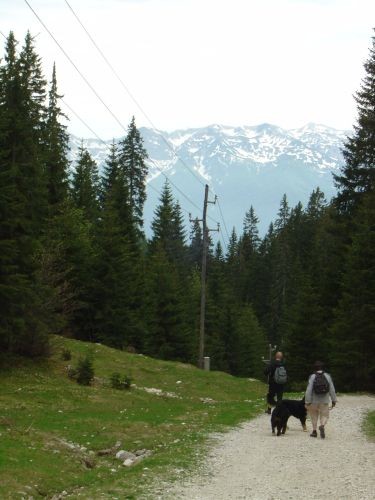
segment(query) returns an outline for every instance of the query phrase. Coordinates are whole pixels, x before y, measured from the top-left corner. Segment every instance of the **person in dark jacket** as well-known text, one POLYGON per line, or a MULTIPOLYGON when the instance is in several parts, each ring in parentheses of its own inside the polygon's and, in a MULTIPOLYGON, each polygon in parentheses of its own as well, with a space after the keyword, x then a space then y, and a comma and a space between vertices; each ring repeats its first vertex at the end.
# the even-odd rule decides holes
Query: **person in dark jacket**
POLYGON ((277 401, 281 401, 283 396, 284 388, 284 384, 275 381, 275 373, 277 368, 283 366, 285 369, 285 366, 282 352, 277 352, 275 355, 275 359, 270 361, 265 370, 264 369, 264 374, 268 376, 268 383, 269 387, 267 395, 267 406, 266 413, 271 414, 271 408, 276 405, 275 398, 276 395, 277 401))

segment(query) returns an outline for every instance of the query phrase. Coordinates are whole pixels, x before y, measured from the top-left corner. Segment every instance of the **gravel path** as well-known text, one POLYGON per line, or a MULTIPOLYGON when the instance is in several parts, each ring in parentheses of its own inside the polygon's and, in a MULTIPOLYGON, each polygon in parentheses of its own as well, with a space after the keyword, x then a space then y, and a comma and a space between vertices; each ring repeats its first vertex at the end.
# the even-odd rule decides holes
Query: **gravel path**
POLYGON ((361 431, 362 417, 367 410, 375 410, 375 397, 367 396, 340 396, 336 407, 330 413, 330 418, 326 430, 327 438, 323 440, 309 437, 311 430, 311 424, 308 420, 308 433, 302 431, 299 421, 292 417, 288 421, 289 429, 285 435, 280 437, 272 436, 269 421, 269 417, 265 414, 226 434, 214 437, 214 443, 204 466, 197 475, 184 482, 166 488, 163 493, 154 497, 162 499, 215 500, 223 499, 270 500, 330 499, 339 500, 375 500, 375 443, 368 441, 361 431))

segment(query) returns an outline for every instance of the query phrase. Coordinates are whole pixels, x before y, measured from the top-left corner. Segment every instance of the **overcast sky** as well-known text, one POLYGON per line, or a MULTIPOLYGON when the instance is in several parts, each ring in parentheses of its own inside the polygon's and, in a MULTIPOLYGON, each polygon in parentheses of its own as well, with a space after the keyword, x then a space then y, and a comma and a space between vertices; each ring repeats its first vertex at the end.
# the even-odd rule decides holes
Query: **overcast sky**
MULTIPOLYGON (((368 57, 375 24, 375 1, 371 0, 68 0, 70 5, 114 67, 140 107, 136 105, 103 61, 64 0, 27 0, 80 70, 125 128, 134 114, 138 126, 154 126, 162 130, 204 126, 214 123, 236 126, 257 124, 267 122, 287 128, 297 128, 311 121, 342 129, 351 128, 356 118, 356 109, 353 97, 364 75, 363 64, 368 57)), ((37 19, 24 0, 0 0, 0 31, 5 36, 12 29, 21 45, 28 28, 36 38, 36 48, 42 58, 46 76, 50 79, 53 61, 56 61, 59 90, 66 101, 99 136, 106 139, 123 135, 124 130, 92 92, 37 19)), ((93 135, 69 110, 69 131, 83 138, 93 135)), ((1 35, 1 55, 5 40, 1 35)))

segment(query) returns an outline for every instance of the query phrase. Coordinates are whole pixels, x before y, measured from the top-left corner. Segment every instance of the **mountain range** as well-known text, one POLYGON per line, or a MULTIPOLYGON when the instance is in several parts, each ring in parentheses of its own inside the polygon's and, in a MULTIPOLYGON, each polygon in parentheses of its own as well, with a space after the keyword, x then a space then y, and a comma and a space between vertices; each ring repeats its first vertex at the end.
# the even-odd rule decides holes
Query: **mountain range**
MULTIPOLYGON (((260 234, 265 233, 271 221, 276 218, 282 197, 285 193, 291 208, 301 201, 305 206, 312 191, 319 186, 328 200, 336 193, 332 174, 338 172, 343 164, 342 147, 350 132, 312 123, 300 128, 287 130, 267 123, 262 125, 235 127, 214 124, 206 127, 166 132, 149 128, 139 128, 149 157, 148 164, 149 168, 147 196, 144 215, 146 234, 150 235, 150 224, 163 185, 168 177, 175 196, 179 201, 188 222, 188 212, 194 217, 202 217, 204 187, 206 183, 211 187, 210 200, 214 200, 214 193, 218 196, 219 204, 208 206, 208 224, 216 228, 215 221, 221 222, 223 240, 228 241, 228 235, 234 226, 240 234, 245 214, 252 204, 259 221, 260 234)), ((101 169, 104 163, 112 140, 84 139, 83 144, 101 169)), ((73 168, 81 140, 71 135, 71 157, 73 168)))

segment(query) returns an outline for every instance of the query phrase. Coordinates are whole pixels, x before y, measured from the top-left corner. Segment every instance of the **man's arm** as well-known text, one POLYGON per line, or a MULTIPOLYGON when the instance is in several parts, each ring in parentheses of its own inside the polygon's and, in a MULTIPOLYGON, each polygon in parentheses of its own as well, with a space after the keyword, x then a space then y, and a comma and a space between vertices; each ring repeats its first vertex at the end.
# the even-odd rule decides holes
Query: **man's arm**
POLYGON ((329 388, 329 392, 332 402, 332 403, 334 407, 337 401, 337 398, 335 390, 332 379, 330 375, 328 375, 329 388))

